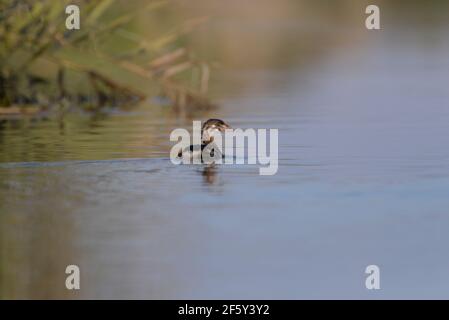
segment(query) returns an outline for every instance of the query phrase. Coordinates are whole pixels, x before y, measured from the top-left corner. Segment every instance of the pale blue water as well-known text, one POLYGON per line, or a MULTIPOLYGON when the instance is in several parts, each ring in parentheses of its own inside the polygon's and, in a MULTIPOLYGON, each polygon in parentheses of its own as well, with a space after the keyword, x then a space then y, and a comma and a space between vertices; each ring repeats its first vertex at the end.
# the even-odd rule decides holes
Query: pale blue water
MULTIPOLYGON (((223 166, 210 170, 200 166, 175 166, 168 160, 169 132, 180 124, 171 118, 153 118, 147 109, 137 110, 134 115, 114 115, 88 129, 73 128, 62 135, 55 129, 42 138, 38 126, 24 135, 12 128, 3 132, 4 137, 16 137, 16 143, 28 145, 26 151, 4 141, 0 149, 5 160, 23 157, 27 162, 5 161, 0 165, 0 219, 2 258, 0 289, 3 297, 122 298, 360 298, 449 298, 449 89, 449 41, 442 34, 433 46, 423 44, 419 34, 406 37, 400 33, 371 37, 360 50, 342 50, 306 69, 239 71, 229 71, 224 77, 229 83, 251 82, 244 90, 229 90, 221 101, 220 109, 200 117, 222 117, 234 127, 253 128, 278 128, 280 140, 280 168, 275 176, 259 176, 256 166, 223 166), (72 263, 81 266, 82 290, 74 293, 64 290, 65 266, 72 263), (365 266, 377 264, 381 272, 381 290, 369 291, 365 288, 365 266), (119 136, 119 141, 98 146, 104 137, 119 136), (45 153, 39 153, 40 143, 46 145, 45 153), (74 161, 80 158, 91 158, 95 161, 74 161), (77 146, 83 146, 83 156, 77 146)), ((180 125, 191 126, 188 118, 180 125)))

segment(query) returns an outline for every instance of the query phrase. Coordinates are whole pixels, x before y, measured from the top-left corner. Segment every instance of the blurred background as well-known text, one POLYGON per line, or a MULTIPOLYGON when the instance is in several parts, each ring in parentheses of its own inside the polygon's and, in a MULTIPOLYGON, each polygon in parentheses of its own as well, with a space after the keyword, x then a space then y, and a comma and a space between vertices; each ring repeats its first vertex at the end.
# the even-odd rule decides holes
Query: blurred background
POLYGON ((443 0, 421 1, 284 0, 216 1, 27 1, 3 0, 0 7, 0 299, 31 298, 51 299, 104 298, 192 299, 403 298, 448 298, 449 156, 449 18, 449 2, 443 0), (279 128, 279 172, 274 176, 259 176, 257 166, 174 166, 169 159, 171 130, 181 127, 191 130, 192 120, 221 118, 236 128, 279 128), (376 263, 381 269, 381 291, 365 290, 365 266, 376 263), (81 268, 81 290, 71 292, 65 288, 65 266, 75 264, 81 268), (65 27, 65 5, 78 4, 81 11, 81 29, 68 31, 65 27), (365 7, 371 3, 380 6, 381 30, 365 29, 365 7))

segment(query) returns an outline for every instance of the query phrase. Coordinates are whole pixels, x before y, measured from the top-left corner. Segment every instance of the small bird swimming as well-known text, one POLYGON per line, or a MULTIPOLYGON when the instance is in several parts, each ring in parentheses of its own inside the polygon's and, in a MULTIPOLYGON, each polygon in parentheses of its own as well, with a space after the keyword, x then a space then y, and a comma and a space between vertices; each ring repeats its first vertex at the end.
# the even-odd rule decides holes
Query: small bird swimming
POLYGON ((214 156, 215 148, 213 148, 214 133, 219 132, 224 135, 226 129, 232 129, 232 127, 220 119, 208 119, 203 125, 201 129, 201 146, 197 145, 191 145, 178 153, 178 157, 185 157, 183 156, 195 157, 197 156, 202 157, 203 150, 207 147, 211 148, 211 152, 210 154, 212 158, 214 156))

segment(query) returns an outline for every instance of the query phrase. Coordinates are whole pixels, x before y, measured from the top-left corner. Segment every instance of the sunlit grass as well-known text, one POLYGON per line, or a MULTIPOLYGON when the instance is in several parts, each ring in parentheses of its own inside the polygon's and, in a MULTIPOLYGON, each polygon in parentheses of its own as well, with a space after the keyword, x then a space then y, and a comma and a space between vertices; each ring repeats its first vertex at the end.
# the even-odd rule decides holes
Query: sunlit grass
POLYGON ((157 16, 163 10, 169 10, 171 2, 163 0, 140 2, 140 6, 126 9, 117 1, 108 0, 94 1, 80 0, 75 2, 63 1, 3 0, 0 5, 0 114, 15 113, 19 110, 68 110, 72 108, 82 108, 88 110, 94 110, 105 107, 130 106, 157 94, 163 94, 170 98, 173 104, 179 107, 188 104, 203 106, 210 105, 206 95, 210 71, 207 63, 195 59, 191 51, 183 46, 182 37, 193 30, 195 26, 203 22, 204 18, 187 21, 179 21, 172 29, 154 28, 151 39, 139 33, 139 28, 134 27, 134 21, 142 14, 157 16), (77 30, 67 30, 65 24, 65 8, 69 3, 78 5, 81 10, 81 28, 77 30))

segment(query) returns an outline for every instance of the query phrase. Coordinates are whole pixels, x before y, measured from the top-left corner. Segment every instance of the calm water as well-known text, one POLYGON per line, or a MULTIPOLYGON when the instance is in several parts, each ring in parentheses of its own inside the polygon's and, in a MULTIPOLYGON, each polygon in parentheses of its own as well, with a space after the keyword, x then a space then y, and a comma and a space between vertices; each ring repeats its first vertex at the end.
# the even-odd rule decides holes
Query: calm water
POLYGON ((446 33, 427 35, 392 32, 363 40, 363 45, 352 49, 332 47, 332 53, 305 67, 277 68, 226 72, 220 80, 227 84, 221 93, 220 109, 179 120, 167 107, 149 106, 126 113, 116 113, 102 119, 90 119, 83 114, 70 116, 63 128, 51 121, 46 122, 6 124, 0 134, 0 298, 374 298, 449 298, 449 40, 446 33), (191 128, 191 119, 205 119, 212 116, 225 118, 233 127, 278 128, 280 139, 280 168, 276 176, 259 176, 257 167, 236 165, 208 169, 201 166, 173 166, 168 158, 170 131, 177 127, 191 128), (81 269, 81 290, 75 293, 64 290, 65 267, 76 263, 81 269), (365 290, 365 266, 376 263, 381 269, 381 290, 374 292, 365 290))

